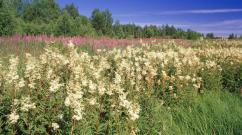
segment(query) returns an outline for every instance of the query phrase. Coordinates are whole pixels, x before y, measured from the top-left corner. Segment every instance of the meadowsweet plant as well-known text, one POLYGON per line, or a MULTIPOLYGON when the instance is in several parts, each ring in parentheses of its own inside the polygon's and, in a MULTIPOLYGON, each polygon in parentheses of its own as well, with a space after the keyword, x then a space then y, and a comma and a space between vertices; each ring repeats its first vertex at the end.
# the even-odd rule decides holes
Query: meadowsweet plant
MULTIPOLYGON (((143 133, 143 128, 138 126, 139 119, 146 117, 152 119, 153 115, 149 108, 151 103, 151 99, 156 99, 160 106, 166 106, 170 108, 172 104, 193 98, 207 90, 221 90, 225 87, 231 86, 229 80, 222 78, 226 75, 223 71, 236 65, 236 73, 240 71, 242 59, 242 49, 233 47, 227 48, 203 47, 199 44, 195 47, 186 47, 177 46, 175 42, 168 42, 161 45, 151 45, 141 42, 142 46, 130 46, 119 49, 115 48, 111 50, 99 49, 93 54, 78 50, 72 41, 67 46, 65 52, 59 49, 51 46, 46 46, 43 53, 39 56, 34 56, 27 52, 21 66, 19 57, 11 56, 7 66, 0 65, 1 72, 0 73, 0 104, 4 105, 0 110, 0 131, 4 134, 111 134, 136 134, 143 133)), ((241 87, 240 77, 235 76, 236 87, 241 87)))

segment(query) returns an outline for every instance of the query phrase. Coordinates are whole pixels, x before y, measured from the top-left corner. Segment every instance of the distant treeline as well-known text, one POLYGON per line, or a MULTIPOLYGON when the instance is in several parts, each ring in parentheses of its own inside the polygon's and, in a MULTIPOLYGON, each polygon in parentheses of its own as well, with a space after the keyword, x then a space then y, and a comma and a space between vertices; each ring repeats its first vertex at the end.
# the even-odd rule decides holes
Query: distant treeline
MULTIPOLYGON (((95 9, 92 13, 91 17, 89 18, 80 14, 79 13, 77 8, 72 4, 66 5, 62 10, 55 0, 0 0, 0 36, 17 34, 24 35, 39 35, 41 34, 58 36, 62 35, 69 36, 105 36, 117 38, 146 38, 157 37, 176 38, 193 39, 197 39, 203 37, 203 34, 190 30, 185 30, 177 28, 168 25, 160 26, 151 25, 142 27, 134 24, 121 24, 113 19, 111 12, 109 10, 101 11, 99 9, 95 9)), ((208 35, 209 38, 214 38, 214 35, 208 35)))
MULTIPOLYGON (((242 35, 240 36, 239 36, 236 34, 233 33, 228 35, 228 39, 242 39, 242 35)), ((206 36, 207 39, 213 39, 222 38, 220 37, 215 37, 213 33, 207 33, 206 36)))

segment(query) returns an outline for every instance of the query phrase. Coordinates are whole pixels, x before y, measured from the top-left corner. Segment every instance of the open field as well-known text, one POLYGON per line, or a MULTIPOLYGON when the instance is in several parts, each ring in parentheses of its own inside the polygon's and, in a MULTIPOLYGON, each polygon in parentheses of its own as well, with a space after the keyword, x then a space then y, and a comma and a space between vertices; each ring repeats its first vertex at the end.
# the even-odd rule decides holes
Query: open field
POLYGON ((57 38, 44 36, 32 37, 4 37, 0 38, 0 134, 93 134, 102 135, 106 134, 131 135, 137 134, 142 135, 171 135, 175 134, 202 135, 242 135, 242 100, 241 96, 242 84, 242 40, 199 40, 195 41, 163 39, 132 39, 118 40, 106 38, 97 39, 76 37, 72 38, 64 37, 57 38))

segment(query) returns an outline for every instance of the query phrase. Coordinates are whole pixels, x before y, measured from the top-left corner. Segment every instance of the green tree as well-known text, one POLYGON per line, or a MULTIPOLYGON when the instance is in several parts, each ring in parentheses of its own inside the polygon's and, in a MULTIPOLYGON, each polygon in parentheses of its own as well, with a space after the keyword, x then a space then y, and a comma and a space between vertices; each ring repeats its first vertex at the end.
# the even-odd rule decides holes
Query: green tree
POLYGON ((74 18, 80 17, 79 16, 79 14, 78 9, 73 5, 75 4, 67 4, 69 5, 65 5, 67 6, 63 9, 66 10, 69 15, 74 18))
POLYGON ((20 15, 22 12, 24 8, 26 1, 24 0, 2 0, 4 1, 3 4, 6 8, 10 10, 15 14, 16 14, 20 15))
POLYGON ((55 29, 55 35, 69 35, 67 36, 71 35, 72 30, 73 32, 72 25, 72 19, 68 13, 66 12, 68 11, 63 11, 63 15, 60 16, 57 21, 55 29))
POLYGON ((92 25, 95 29, 99 35, 105 34, 103 32, 103 30, 105 27, 105 18, 102 13, 101 13, 99 9, 95 9, 92 13, 91 20, 92 25))
POLYGON ((179 28, 176 30, 176 34, 172 37, 175 38, 179 38, 183 39, 187 37, 185 36, 187 36, 185 31, 179 28))
POLYGON ((1 10, 4 6, 3 2, 5 1, 1 0, 0 1, 0 8, 1 10))
POLYGON ((236 35, 233 33, 229 35, 228 39, 237 39, 237 35, 236 35))
POLYGON ((47 23, 51 21, 52 20, 56 19, 60 16, 61 12, 59 5, 54 1, 56 0, 35 0, 26 5, 26 6, 23 13, 23 17, 25 21, 37 23, 47 23))
POLYGON ((201 36, 202 38, 202 34, 199 33, 191 30, 192 29, 188 29, 187 32, 187 39, 192 40, 196 40, 200 38, 201 36))
POLYGON ((207 33, 206 38, 209 39, 214 39, 215 38, 213 33, 207 33))
POLYGON ((72 28, 71 35, 76 36, 76 35, 83 36, 95 36, 95 30, 92 26, 87 17, 83 16, 78 16, 80 17, 77 17, 70 22, 72 22, 71 26, 72 28))
POLYGON ((108 10, 106 10, 103 12, 102 13, 105 19, 105 29, 104 27, 103 32, 106 36, 107 35, 111 36, 112 34, 112 30, 113 20, 111 12, 108 10))
POLYGON ((138 26, 135 26, 135 33, 134 37, 137 38, 142 38, 143 36, 143 31, 142 27, 138 26))
POLYGON ((144 29, 144 34, 146 38, 150 38, 154 36, 155 34, 155 32, 153 28, 149 26, 145 26, 144 29))
POLYGON ((125 36, 122 25, 118 22, 120 21, 116 21, 113 27, 113 31, 114 31, 116 37, 119 38, 124 38, 125 36))
POLYGON ((99 9, 95 9, 92 13, 91 20, 91 22, 93 26, 99 35, 111 35, 112 33, 112 29, 113 21, 112 14, 107 10, 106 10, 103 12, 102 13, 99 9))
POLYGON ((10 35, 14 34, 15 26, 15 21, 14 16, 12 12, 6 9, 2 8, 1 10, 0 8, 0 36, 5 35, 10 35))

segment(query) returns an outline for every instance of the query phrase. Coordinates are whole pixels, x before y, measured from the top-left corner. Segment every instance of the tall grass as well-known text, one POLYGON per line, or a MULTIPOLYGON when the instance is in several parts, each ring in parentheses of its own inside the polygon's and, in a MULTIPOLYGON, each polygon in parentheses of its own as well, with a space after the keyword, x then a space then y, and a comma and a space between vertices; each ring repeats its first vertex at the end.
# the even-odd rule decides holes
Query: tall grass
POLYGON ((147 110, 142 110, 140 119, 138 121, 139 134, 148 134, 174 135, 178 134, 187 135, 242 135, 242 100, 238 95, 229 93, 224 91, 220 92, 209 91, 191 100, 170 106, 170 107, 161 105, 160 102, 155 99, 151 99, 145 104, 148 106, 147 110))

